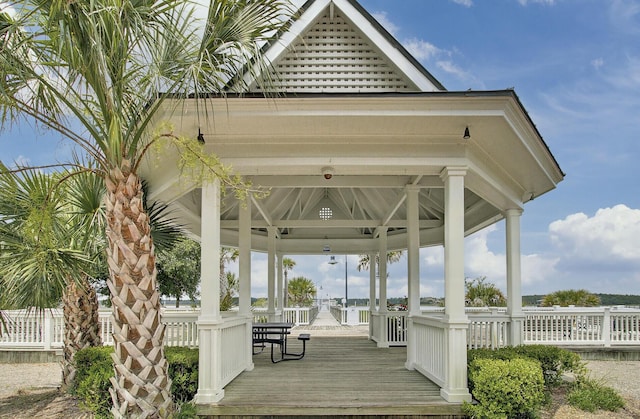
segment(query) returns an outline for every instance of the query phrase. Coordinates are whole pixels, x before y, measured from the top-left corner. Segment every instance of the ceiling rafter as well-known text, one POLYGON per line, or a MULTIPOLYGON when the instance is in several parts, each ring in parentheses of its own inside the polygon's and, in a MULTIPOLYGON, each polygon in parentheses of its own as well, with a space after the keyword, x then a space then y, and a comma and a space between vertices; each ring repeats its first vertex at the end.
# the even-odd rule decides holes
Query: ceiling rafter
POLYGON ((266 222, 267 222, 268 226, 272 226, 273 222, 271 216, 253 195, 251 195, 251 199, 252 203, 256 208, 266 222))
POLYGON ((326 192, 326 190, 314 189, 307 200, 305 206, 301 208, 300 219, 304 219, 317 204, 321 201, 323 196, 326 192))

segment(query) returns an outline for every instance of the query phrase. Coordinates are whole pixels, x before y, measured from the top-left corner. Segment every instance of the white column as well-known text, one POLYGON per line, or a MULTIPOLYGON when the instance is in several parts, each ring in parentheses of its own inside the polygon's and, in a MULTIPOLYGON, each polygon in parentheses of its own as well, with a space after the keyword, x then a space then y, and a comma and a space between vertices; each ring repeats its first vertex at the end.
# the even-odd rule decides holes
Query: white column
POLYGON ((408 302, 410 315, 420 315, 420 287, 419 254, 420 241, 419 232, 419 216, 418 199, 419 187, 412 185, 406 187, 407 225, 407 232, 408 278, 408 302))
POLYGON ((279 316, 284 316, 284 285, 283 262, 283 256, 280 252, 277 256, 277 311, 279 314, 279 316))
POLYGON ((198 390, 195 397, 196 403, 213 403, 222 399, 224 395, 221 379, 222 363, 222 347, 220 326, 223 322, 220 313, 220 265, 220 183, 217 179, 209 184, 203 185, 202 191, 201 218, 201 310, 198 322, 199 344, 199 375, 198 390))
POLYGON ((387 227, 379 227, 379 253, 378 257, 379 269, 379 306, 378 310, 379 316, 379 330, 376 332, 379 338, 377 344, 378 347, 389 347, 387 331, 387 317, 388 313, 387 306, 387 236, 387 227))
POLYGON ((268 263, 267 267, 268 271, 268 305, 267 314, 270 321, 275 321, 275 290, 276 248, 276 227, 272 226, 267 227, 268 235, 267 252, 268 250, 268 263))
POLYGON ((521 269, 520 226, 520 221, 523 210, 519 209, 509 209, 504 212, 506 223, 506 246, 507 280, 507 313, 510 317, 510 328, 509 345, 514 346, 522 344, 522 326, 524 319, 524 314, 522 310, 521 269))
POLYGON ((387 313, 387 255, 388 251, 387 244, 387 227, 380 227, 379 239, 379 311, 382 312, 387 313))
POLYGON ((213 182, 203 186, 202 190, 201 229, 201 310, 200 319, 217 320, 221 318, 220 313, 220 266, 219 262, 220 258, 220 184, 217 179, 213 182))
POLYGON ((445 316, 452 320, 467 320, 465 312, 465 286, 464 263, 464 177, 466 173, 466 168, 445 168, 440 175, 445 184, 444 245, 445 259, 445 316))
POLYGON ((251 315, 251 199, 247 198, 240 206, 239 221, 239 309, 239 315, 251 315))
POLYGON ((369 337, 370 339, 374 336, 373 325, 373 315, 376 310, 376 261, 376 253, 370 253, 369 256, 370 286, 369 293, 370 304, 369 306, 370 310, 369 315, 369 337))
POLYGON ((414 185, 410 185, 405 188, 406 197, 407 223, 408 286, 408 305, 409 313, 407 324, 407 359, 405 365, 408 370, 413 370, 417 352, 421 348, 417 348, 416 339, 414 334, 413 321, 412 317, 421 315, 420 306, 420 283, 419 260, 419 214, 418 201, 419 187, 414 185))
POLYGON ((376 310, 377 305, 376 304, 376 294, 377 296, 376 287, 376 274, 377 270, 376 257, 376 253, 371 253, 367 256, 369 256, 370 266, 369 264, 370 280, 370 290, 369 288, 370 309, 372 312, 376 310))
POLYGON ((445 186, 444 240, 445 252, 445 315, 443 321, 445 325, 445 344, 447 348, 444 362, 445 366, 445 382, 441 390, 441 396, 450 402, 472 401, 467 386, 467 349, 466 334, 468 327, 468 321, 465 310, 464 245, 464 177, 467 171, 467 167, 447 167, 440 173, 445 186))

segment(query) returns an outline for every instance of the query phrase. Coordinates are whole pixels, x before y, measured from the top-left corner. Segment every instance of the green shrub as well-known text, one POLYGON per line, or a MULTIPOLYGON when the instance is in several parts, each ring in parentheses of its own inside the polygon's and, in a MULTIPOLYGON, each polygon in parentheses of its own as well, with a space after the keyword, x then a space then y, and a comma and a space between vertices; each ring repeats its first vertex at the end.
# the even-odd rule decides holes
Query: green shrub
POLYGON ((171 392, 175 402, 186 402, 192 400, 197 392, 198 384, 199 349, 192 349, 184 347, 167 347, 165 351, 169 367, 169 375, 172 380, 171 392))
MULTIPOLYGON (((577 354, 571 352, 554 346, 540 345, 523 345, 515 347, 506 347, 493 350, 491 349, 474 349, 468 351, 468 364, 471 365, 471 362, 476 359, 490 359, 507 360, 525 358, 530 359, 534 359, 540 362, 546 387, 548 391, 561 383, 563 374, 570 372, 574 373, 578 379, 584 375, 586 371, 585 365, 577 354)), ((469 383, 470 391, 473 383, 469 383)))
POLYGON ((96 369, 101 369, 107 367, 113 370, 113 363, 110 355, 113 351, 113 347, 105 346, 99 347, 89 347, 81 350, 76 353, 73 360, 76 370, 76 375, 71 387, 71 392, 75 394, 75 390, 79 384, 83 381, 96 369))
POLYGON ((110 409, 112 405, 109 389, 111 387, 110 378, 114 376, 113 363, 110 355, 113 351, 113 347, 90 347, 77 352, 74 357, 74 361, 77 372, 72 387, 70 391, 78 396, 81 407, 94 412, 97 418, 111 418, 110 409))
POLYGON ((197 414, 197 410, 196 406, 192 403, 182 403, 179 407, 179 409, 175 416, 175 419, 196 419, 198 418, 197 414))
POLYGON ((586 372, 586 368, 579 355, 564 349, 553 346, 543 345, 522 345, 514 348, 515 352, 529 358, 536 359, 541 363, 546 387, 550 389, 559 385, 562 381, 562 377, 565 373, 570 372, 574 373, 578 379, 583 377, 586 372))
POLYGON ((539 361, 515 358, 510 360, 490 359, 477 358, 470 362, 469 378, 473 385, 473 396, 478 404, 464 403, 463 410, 467 415, 479 418, 511 418, 535 416, 545 400, 544 387, 544 381, 539 361))
MULTIPOLYGON (((113 347, 104 346, 88 348, 78 351, 74 357, 74 361, 77 371, 74 382, 69 391, 78 396, 81 405, 95 413, 97 418, 111 417, 109 412, 112 404, 109 388, 111 387, 110 378, 114 376, 113 362, 110 355, 114 351, 113 347)), ((168 374, 172 381, 171 391, 173 399, 180 409, 179 418, 189 418, 194 417, 195 407, 184 402, 192 400, 197 390, 198 382, 198 349, 193 349, 178 347, 165 347, 165 354, 169 365, 168 374)))
POLYGON ((599 409, 615 412, 619 409, 624 407, 624 400, 615 390, 592 379, 587 379, 579 380, 570 392, 567 399, 570 405, 585 411, 594 412, 599 409))

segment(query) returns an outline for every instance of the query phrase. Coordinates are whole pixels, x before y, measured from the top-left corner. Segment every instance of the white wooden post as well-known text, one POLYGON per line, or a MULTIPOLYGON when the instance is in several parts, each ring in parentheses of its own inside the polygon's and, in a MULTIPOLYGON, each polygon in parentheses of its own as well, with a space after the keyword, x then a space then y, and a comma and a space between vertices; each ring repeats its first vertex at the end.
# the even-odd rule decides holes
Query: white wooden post
POLYGON ((268 241, 267 245, 268 255, 268 305, 267 314, 269 321, 275 321, 276 308, 275 307, 275 290, 276 248, 276 227, 272 226, 267 227, 268 237, 268 241))
POLYGON ((240 205, 239 224, 239 308, 239 314, 248 316, 251 315, 251 205, 252 203, 250 198, 247 198, 244 203, 240 205))
POLYGON ((521 345, 523 341, 522 332, 522 327, 524 322, 525 316, 522 310, 521 275, 520 223, 520 219, 522 214, 522 209, 508 209, 504 214, 506 221, 506 241, 507 283, 507 313, 510 317, 509 336, 509 345, 514 346, 521 345))
POLYGON ((387 250, 387 226, 379 227, 379 252, 378 256, 379 264, 379 300, 380 326, 379 334, 380 338, 377 344, 378 347, 388 347, 387 324, 387 250))
POLYGON ((42 326, 44 350, 50 350, 52 341, 53 331, 53 326, 52 315, 51 310, 45 310, 44 321, 42 326))
POLYGON ((441 391, 441 397, 450 402, 472 401, 467 386, 467 349, 466 334, 469 322, 465 312, 464 253, 464 177, 467 171, 467 167, 447 167, 440 173, 445 185, 444 241, 445 249, 445 315, 443 321, 445 325, 445 345, 447 346, 445 364, 445 381, 441 391))
POLYGON ((216 179, 211 183, 202 186, 201 231, 201 311, 198 321, 199 341, 199 375, 198 390, 194 400, 199 404, 214 403, 221 400, 224 396, 224 392, 221 381, 222 359, 221 330, 222 319, 220 313, 220 269, 219 265, 220 255, 220 182, 216 179))
POLYGON ((414 334, 414 330, 412 322, 412 316, 421 316, 420 303, 420 287, 419 254, 420 241, 419 232, 419 216, 418 199, 419 187, 414 185, 410 185, 405 188, 406 197, 407 223, 408 286, 408 304, 409 314, 406 327, 408 328, 407 339, 407 360, 405 365, 407 369, 413 370, 417 352, 419 349, 414 334))
POLYGON ((277 255, 277 312, 281 319, 284 314, 284 286, 283 263, 283 256, 280 252, 277 255))
POLYGON ((369 297, 370 299, 369 310, 369 320, 368 324, 369 330, 369 339, 371 340, 374 335, 373 326, 373 314, 376 310, 376 273, 377 267, 375 262, 376 258, 376 253, 369 253, 370 289, 369 297))
POLYGON ((602 326, 602 338, 605 347, 611 347, 611 307, 604 307, 603 319, 602 326))
MULTIPOLYGON (((251 305, 251 208, 252 202, 249 197, 240 205, 239 214, 239 237, 238 241, 239 263, 239 316, 243 316, 252 320, 251 305)), ((244 356, 247 367, 246 370, 251 372, 254 368, 252 352, 252 348, 248 346, 244 349, 245 353, 244 356)), ((247 321, 245 333, 245 338, 247 342, 252 342, 252 321, 247 321)))

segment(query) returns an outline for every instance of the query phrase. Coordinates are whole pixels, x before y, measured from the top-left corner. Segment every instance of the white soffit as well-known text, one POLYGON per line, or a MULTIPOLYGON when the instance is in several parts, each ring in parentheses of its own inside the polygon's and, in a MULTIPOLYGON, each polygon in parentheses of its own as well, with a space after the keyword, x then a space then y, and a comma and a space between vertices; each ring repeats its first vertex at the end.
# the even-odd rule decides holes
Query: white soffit
MULTIPOLYGON (((438 91, 443 87, 393 39, 369 14, 352 0, 317 0, 307 5, 302 14, 278 40, 267 51, 266 56, 273 66, 277 79, 272 83, 275 91, 289 93, 368 93, 438 91)), ((254 92, 262 92, 254 82, 250 90, 254 92)))

